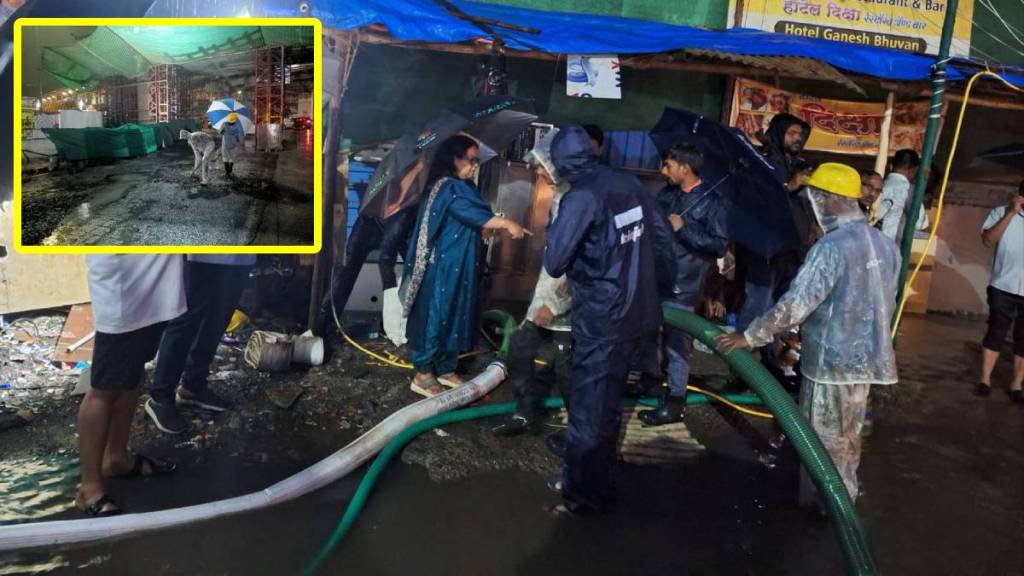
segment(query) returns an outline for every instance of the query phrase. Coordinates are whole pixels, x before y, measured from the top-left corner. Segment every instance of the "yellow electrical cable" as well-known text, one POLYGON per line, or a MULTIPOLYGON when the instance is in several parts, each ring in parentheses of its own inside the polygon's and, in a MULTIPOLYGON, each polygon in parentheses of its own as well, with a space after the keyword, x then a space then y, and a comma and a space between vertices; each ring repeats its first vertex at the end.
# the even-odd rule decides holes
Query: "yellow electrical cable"
POLYGON ((969 81, 965 91, 950 153, 946 165, 939 196, 935 220, 932 225, 926 247, 905 285, 903 297, 899 305, 891 334, 892 339, 896 337, 902 316, 907 302, 909 298, 912 285, 922 267, 927 255, 935 243, 938 227, 941 221, 945 195, 947 190, 949 176, 957 148, 964 118, 974 84, 980 77, 991 77, 997 79, 1013 90, 1022 93, 1024 91, 1010 83, 1001 76, 989 70, 985 70, 974 75, 969 81))
POLYGON ((751 409, 745 407, 732 402, 726 398, 715 393, 692 385, 687 385, 688 390, 703 394, 725 404, 734 409, 742 413, 757 417, 769 419, 775 418, 772 414, 751 409))
MULTIPOLYGON (((704 389, 697 387, 688 385, 687 388, 692 391, 703 394, 725 404, 742 413, 757 417, 770 419, 774 417, 771 414, 750 409, 734 403, 719 395, 704 389)), ((339 325, 339 331, 344 339, 351 345, 358 350, 387 365, 407 369, 414 369, 411 364, 404 362, 391 360, 372 351, 362 346, 352 338, 339 325)), ((482 351, 476 351, 460 356, 460 358, 485 353, 482 351)))

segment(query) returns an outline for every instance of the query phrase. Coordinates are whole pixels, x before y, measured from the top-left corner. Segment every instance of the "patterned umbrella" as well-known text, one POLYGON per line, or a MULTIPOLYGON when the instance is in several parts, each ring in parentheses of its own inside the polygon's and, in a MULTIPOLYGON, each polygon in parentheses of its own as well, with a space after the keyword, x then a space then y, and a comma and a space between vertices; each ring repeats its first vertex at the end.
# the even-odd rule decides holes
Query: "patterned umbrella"
POLYGON ((359 210, 387 218, 419 200, 433 154, 441 143, 450 136, 460 133, 466 134, 480 142, 479 155, 481 164, 495 157, 508 146, 536 119, 531 101, 511 96, 486 96, 443 111, 416 134, 408 134, 399 139, 394 147, 378 166, 368 186, 359 210))
POLYGON ((208 118, 213 128, 219 131, 227 120, 228 115, 233 112, 237 114, 238 119, 242 124, 243 129, 247 133, 253 132, 255 128, 251 110, 245 105, 230 98, 226 98, 218 100, 214 100, 211 104, 207 111, 208 118))

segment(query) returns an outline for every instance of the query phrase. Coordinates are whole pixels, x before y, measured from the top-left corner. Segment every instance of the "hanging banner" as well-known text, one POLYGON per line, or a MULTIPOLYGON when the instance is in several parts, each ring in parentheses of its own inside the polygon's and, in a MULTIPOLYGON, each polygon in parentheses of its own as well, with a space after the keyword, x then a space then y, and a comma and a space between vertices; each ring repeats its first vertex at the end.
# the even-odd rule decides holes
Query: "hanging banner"
POLYGON ((568 97, 617 99, 621 99, 621 73, 619 57, 614 55, 599 56, 577 55, 570 55, 567 59, 567 92, 568 97))
MULTIPOLYGON (((739 128, 753 142, 763 142, 761 137, 776 114, 785 112, 795 115, 811 125, 811 133, 805 149, 847 154, 878 155, 881 129, 885 111, 885 103, 858 102, 817 98, 779 89, 765 84, 737 77, 729 125, 739 128)), ((921 153, 930 102, 922 100, 895 104, 890 133, 890 153, 903 148, 911 148, 921 153)))
MULTIPOLYGON (((947 6, 946 0, 839 0, 829 1, 807 0, 730 0, 729 22, 741 27, 792 35, 932 54, 937 54, 947 6)), ((953 56, 969 56, 972 27, 974 0, 959 0, 951 50, 953 56)))

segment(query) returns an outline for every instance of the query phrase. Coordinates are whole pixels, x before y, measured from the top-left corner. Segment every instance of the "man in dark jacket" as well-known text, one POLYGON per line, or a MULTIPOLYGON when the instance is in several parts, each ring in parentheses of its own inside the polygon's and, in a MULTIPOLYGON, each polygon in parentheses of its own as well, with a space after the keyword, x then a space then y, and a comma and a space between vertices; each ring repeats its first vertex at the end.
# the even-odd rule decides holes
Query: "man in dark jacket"
MULTIPOLYGON (((729 241, 727 230, 725 200, 717 191, 701 182, 700 171, 703 165, 703 153, 693 144, 684 143, 675 145, 663 154, 661 172, 670 183, 659 194, 657 200, 662 212, 669 222, 674 233, 673 252, 676 264, 676 274, 671 296, 663 304, 693 312, 699 297, 706 272, 716 259, 725 255, 729 241)), ((665 326, 663 333, 669 387, 657 409, 639 411, 638 417, 645 425, 655 426, 680 421, 684 412, 689 372, 689 359, 692 347, 692 336, 686 332, 665 326)))
MULTIPOLYGON (((746 329, 751 321, 768 310, 774 303, 773 292, 779 282, 773 262, 739 244, 736 248, 737 272, 743 279, 745 290, 745 301, 737 319, 737 329, 741 331, 746 329)), ((784 112, 773 117, 765 134, 763 150, 764 156, 775 169, 780 185, 783 186, 791 180, 798 159, 810 135, 810 125, 795 116, 784 112)))
POLYGON ((670 291, 675 265, 671 251, 671 233, 655 202, 634 177, 600 165, 585 129, 575 125, 562 130, 552 142, 552 158, 559 175, 572 185, 562 198, 558 216, 549 227, 543 267, 555 279, 567 273, 573 302, 572 329, 574 344, 571 361, 571 405, 562 479, 551 486, 561 491, 565 503, 551 509, 554 514, 595 512, 606 508, 611 497, 611 473, 621 421, 621 401, 632 355, 641 339, 648 338, 661 324, 660 294, 670 291))

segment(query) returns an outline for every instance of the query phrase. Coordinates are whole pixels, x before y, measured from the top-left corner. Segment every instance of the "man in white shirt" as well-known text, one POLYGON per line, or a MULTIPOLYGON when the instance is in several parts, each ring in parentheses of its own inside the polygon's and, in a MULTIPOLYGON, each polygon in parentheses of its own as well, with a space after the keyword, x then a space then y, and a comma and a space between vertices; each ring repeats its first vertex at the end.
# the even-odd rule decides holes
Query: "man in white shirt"
POLYGON ((183 259, 180 255, 141 255, 89 255, 86 259, 96 333, 91 371, 91 385, 80 405, 78 423, 81 481, 75 500, 77 507, 92 516, 108 516, 122 512, 103 489, 103 477, 135 477, 165 474, 174 471, 173 464, 142 455, 129 456, 128 437, 140 394, 139 384, 144 377, 144 366, 156 353, 166 322, 182 314, 186 308, 182 271, 183 259))
POLYGON ((982 375, 975 391, 978 396, 988 396, 991 392, 991 376, 998 359, 1000 351, 1012 325, 1014 337, 1014 361, 1013 380, 1010 386, 1010 397, 1015 402, 1024 402, 1022 387, 1024 380, 1024 181, 1021 181, 1017 196, 1006 206, 998 207, 991 211, 983 226, 982 240, 986 247, 995 247, 991 280, 988 289, 989 317, 987 333, 983 341, 982 375))
MULTIPOLYGON (((885 235, 898 244, 901 242, 903 231, 907 218, 909 207, 912 184, 915 179, 921 163, 920 158, 914 150, 908 149, 903 149, 896 152, 892 160, 892 170, 884 181, 882 193, 879 201, 877 217, 878 226, 885 235)), ((928 227, 928 218, 922 206, 918 214, 915 228, 920 229, 928 227)))

